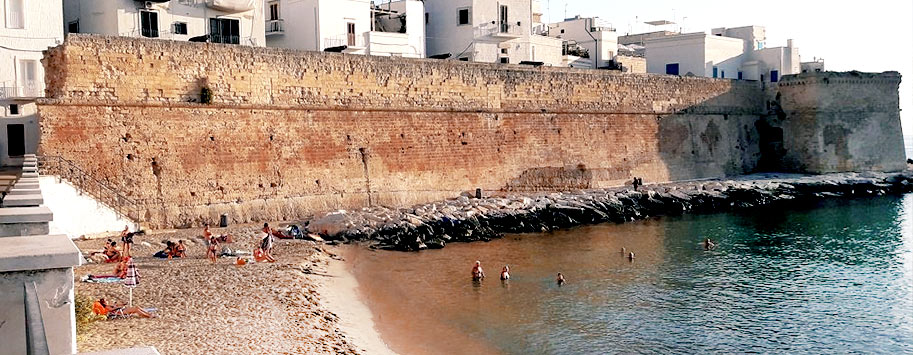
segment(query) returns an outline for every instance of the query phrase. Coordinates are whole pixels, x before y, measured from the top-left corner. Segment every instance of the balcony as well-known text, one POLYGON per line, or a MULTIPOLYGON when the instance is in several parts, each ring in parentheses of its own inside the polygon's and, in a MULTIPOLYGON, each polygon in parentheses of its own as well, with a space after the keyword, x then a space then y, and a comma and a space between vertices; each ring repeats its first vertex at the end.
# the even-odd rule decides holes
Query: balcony
POLYGON ((277 19, 275 20, 268 20, 266 23, 266 36, 277 35, 284 34, 285 30, 284 21, 283 19, 277 19))
POLYGON ((43 92, 36 83, 32 83, 21 86, 12 86, 6 85, 0 86, 0 100, 29 100, 45 96, 43 92))
POLYGON ((366 33, 354 34, 331 36, 324 39, 324 51, 348 53, 355 53, 362 52, 367 48, 366 41, 366 33))
POLYGON ((495 23, 493 22, 488 24, 482 25, 475 29, 475 38, 485 40, 489 40, 497 42, 503 42, 523 37, 527 35, 519 24, 507 23, 495 23))

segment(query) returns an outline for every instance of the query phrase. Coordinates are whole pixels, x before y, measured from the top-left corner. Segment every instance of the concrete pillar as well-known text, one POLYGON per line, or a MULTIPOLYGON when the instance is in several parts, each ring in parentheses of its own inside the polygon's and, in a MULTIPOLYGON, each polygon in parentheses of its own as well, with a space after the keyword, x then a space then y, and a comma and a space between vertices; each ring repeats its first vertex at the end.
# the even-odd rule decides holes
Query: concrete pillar
POLYGON ((78 248, 64 235, 44 236, 33 236, 0 238, 0 325, 0 335, 1 353, 18 354, 72 354, 76 352, 73 267, 80 265, 81 257, 78 248))

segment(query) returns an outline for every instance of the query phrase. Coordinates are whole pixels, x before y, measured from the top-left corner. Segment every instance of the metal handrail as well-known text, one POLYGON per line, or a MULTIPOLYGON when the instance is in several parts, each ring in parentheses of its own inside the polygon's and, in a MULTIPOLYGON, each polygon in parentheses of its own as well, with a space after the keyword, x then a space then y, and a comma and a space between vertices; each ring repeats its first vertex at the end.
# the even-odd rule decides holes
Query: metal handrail
POLYGON ((142 206, 132 199, 124 195, 116 188, 104 182, 93 177, 71 161, 59 156, 37 155, 39 171, 44 175, 54 175, 73 184, 80 192, 90 196, 114 210, 120 216, 139 222, 143 222, 141 211, 143 210, 142 206))

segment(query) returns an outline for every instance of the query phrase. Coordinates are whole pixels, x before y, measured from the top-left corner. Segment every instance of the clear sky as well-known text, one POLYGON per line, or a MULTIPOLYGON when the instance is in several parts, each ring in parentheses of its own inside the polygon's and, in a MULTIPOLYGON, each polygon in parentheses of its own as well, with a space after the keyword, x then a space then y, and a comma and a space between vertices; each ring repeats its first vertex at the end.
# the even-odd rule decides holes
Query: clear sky
POLYGON ((869 0, 865 1, 827 0, 770 0, 758 2, 695 0, 653 0, 631 1, 583 0, 540 0, 548 22, 557 22, 564 18, 579 15, 586 17, 597 16, 612 23, 619 33, 652 31, 658 28, 643 24, 644 21, 661 20, 675 21, 687 32, 708 31, 716 27, 735 27, 749 25, 758 25, 766 27, 768 47, 785 46, 787 39, 794 39, 803 61, 810 61, 815 57, 824 58, 826 70, 839 71, 857 70, 869 72, 898 71, 903 75, 900 94, 903 125, 906 134, 913 134, 913 0, 869 0))

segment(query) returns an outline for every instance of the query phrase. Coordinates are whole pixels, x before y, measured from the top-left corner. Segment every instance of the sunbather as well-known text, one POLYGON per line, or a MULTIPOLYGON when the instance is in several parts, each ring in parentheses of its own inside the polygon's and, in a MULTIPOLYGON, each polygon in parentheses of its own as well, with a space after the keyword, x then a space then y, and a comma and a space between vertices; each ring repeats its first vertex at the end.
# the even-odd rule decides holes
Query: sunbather
POLYGON ((104 253, 107 258, 106 263, 117 262, 121 261, 122 257, 121 253, 117 249, 116 242, 109 239, 109 243, 107 243, 105 249, 104 253))
POLYGON ((138 307, 128 307, 122 304, 116 305, 109 305, 104 298, 101 298, 93 304, 93 312, 98 315, 105 315, 110 319, 122 315, 126 316, 133 315, 137 315, 144 318, 154 318, 154 315, 138 307))
POLYGON ((186 256, 186 247, 183 240, 179 240, 177 244, 173 246, 173 257, 182 258, 186 256))
POLYGON ((154 257, 159 258, 166 258, 171 259, 174 255, 174 253, 175 243, 174 243, 170 241, 165 241, 166 247, 162 250, 154 254, 154 257))

